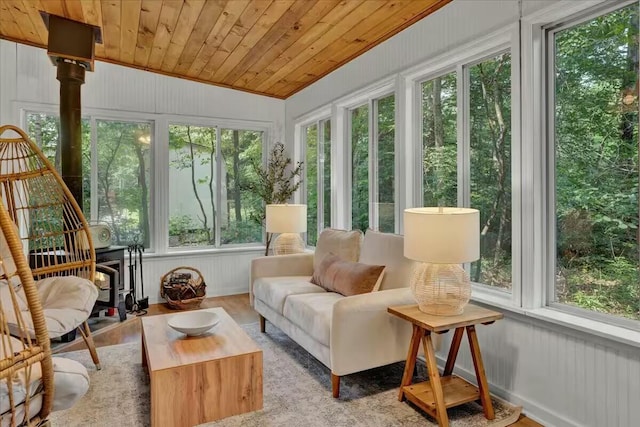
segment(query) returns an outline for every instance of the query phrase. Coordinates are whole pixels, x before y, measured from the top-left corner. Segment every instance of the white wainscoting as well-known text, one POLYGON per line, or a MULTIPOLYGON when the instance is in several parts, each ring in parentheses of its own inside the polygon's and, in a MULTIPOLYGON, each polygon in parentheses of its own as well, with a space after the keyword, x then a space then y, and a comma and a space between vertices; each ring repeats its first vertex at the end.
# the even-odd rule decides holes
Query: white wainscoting
MULTIPOLYGON (((238 252, 218 252, 206 254, 177 254, 158 256, 143 254, 144 291, 151 303, 164 302, 160 295, 160 281, 163 275, 172 269, 181 266, 189 266, 198 269, 204 277, 207 288, 208 297, 247 293, 249 289, 249 276, 251 259, 263 255, 264 249, 258 249, 238 252)), ((125 279, 126 287, 129 287, 128 255, 125 249, 125 279)), ((138 275, 137 289, 138 296, 140 296, 140 284, 138 275)))
MULTIPOLYGON (((504 319, 488 326, 478 325, 477 330, 485 368, 492 392, 516 404, 524 405, 527 414, 547 426, 630 427, 637 426, 640 419, 640 351, 631 347, 609 347, 586 337, 580 338, 558 326, 548 327, 521 315, 507 313, 504 319)), ((460 349, 456 372, 475 383, 475 374, 466 337, 460 349)), ((443 342, 439 355, 442 365, 446 359, 452 332, 448 332, 443 342)))

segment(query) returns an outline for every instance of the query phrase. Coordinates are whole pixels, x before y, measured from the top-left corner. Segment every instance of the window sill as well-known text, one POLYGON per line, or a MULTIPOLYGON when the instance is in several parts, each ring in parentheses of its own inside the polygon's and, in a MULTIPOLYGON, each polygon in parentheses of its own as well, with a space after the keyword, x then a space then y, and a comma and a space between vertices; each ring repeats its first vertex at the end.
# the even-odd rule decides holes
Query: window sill
POLYGON ((520 307, 515 307, 506 302, 508 300, 501 300, 484 293, 472 296, 473 302, 501 312, 507 317, 523 322, 557 331, 561 328, 561 332, 589 342, 597 342, 606 347, 613 347, 628 351, 631 346, 634 350, 640 347, 640 331, 609 324, 568 313, 555 309, 550 308, 524 309, 520 307))
POLYGON ((240 254, 257 254, 264 255, 265 245, 231 245, 227 247, 197 249, 191 248, 179 249, 175 249, 169 252, 159 253, 144 253, 145 258, 163 258, 186 257, 193 257, 209 255, 240 254))

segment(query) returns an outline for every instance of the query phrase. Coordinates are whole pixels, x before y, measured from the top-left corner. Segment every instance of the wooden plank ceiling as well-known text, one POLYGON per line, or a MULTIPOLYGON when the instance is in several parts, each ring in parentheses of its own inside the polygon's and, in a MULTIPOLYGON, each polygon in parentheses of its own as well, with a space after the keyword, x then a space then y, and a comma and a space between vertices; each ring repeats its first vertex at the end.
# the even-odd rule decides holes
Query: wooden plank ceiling
POLYGON ((169 75, 279 98, 286 98, 443 6, 451 0, 0 0, 0 38, 46 48, 48 32, 40 16, 41 11, 101 27, 103 44, 96 45, 96 59, 169 75))

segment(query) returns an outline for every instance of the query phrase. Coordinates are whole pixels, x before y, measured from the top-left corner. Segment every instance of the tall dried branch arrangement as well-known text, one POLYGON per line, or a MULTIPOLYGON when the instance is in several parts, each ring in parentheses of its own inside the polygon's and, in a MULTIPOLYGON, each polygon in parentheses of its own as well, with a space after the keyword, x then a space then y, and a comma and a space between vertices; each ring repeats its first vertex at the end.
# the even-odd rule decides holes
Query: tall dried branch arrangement
MULTIPOLYGON (((252 219, 264 226, 266 216, 266 210, 265 206, 268 204, 283 204, 289 202, 302 183, 303 162, 297 162, 294 168, 292 158, 286 155, 284 144, 278 142, 273 145, 270 151, 266 168, 260 164, 254 163, 253 167, 256 173, 257 179, 247 184, 247 189, 260 197, 264 203, 252 216, 252 219)), ((266 246, 265 255, 268 255, 272 234, 267 232, 266 246)))

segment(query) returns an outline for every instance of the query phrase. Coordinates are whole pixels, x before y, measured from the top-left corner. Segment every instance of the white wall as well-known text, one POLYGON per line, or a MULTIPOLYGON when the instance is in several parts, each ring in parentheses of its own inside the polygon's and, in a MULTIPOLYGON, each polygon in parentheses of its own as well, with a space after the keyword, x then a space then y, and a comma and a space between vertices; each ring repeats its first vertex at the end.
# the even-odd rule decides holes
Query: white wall
MULTIPOLYGON (((112 113, 120 115, 130 113, 138 118, 142 114, 154 114, 157 121, 166 121, 177 116, 263 122, 269 130, 269 142, 282 140, 284 121, 284 101, 276 99, 184 80, 101 62, 96 62, 95 71, 86 73, 86 82, 82 87, 82 109, 99 109, 102 115, 112 113)), ((59 83, 56 79, 56 69, 49 60, 45 50, 11 42, 0 40, 0 124, 14 124, 20 126, 20 107, 41 105, 57 107, 59 100, 59 83)), ((243 293, 248 291, 250 261, 253 257, 261 255, 264 249, 250 248, 232 252, 210 251, 206 254, 188 253, 149 255, 145 258, 145 290, 152 303, 159 300, 159 281, 163 274, 175 266, 190 265, 201 270, 207 283, 207 294, 211 296, 243 293)), ((166 203, 165 190, 155 188, 156 207, 160 203, 166 203)), ((168 135, 155 135, 156 144, 167 144, 168 135)))
MULTIPOLYGON (((490 326, 481 326, 477 328, 485 366, 492 392, 523 406, 528 415, 548 426, 560 426, 627 427, 636 426, 640 417, 640 350, 635 347, 535 318, 522 311, 497 308, 505 313, 505 318, 490 326)), ((296 119, 372 83, 451 50, 456 47, 519 21, 519 6, 517 1, 454 0, 453 2, 286 100, 286 139, 289 151, 294 152, 294 127, 296 119)), ((474 370, 466 344, 463 344, 457 367, 459 373, 472 379, 474 370)), ((521 13, 525 16, 556 2, 523 0, 521 13)), ((439 356, 443 364, 449 345, 443 345, 439 356)))

